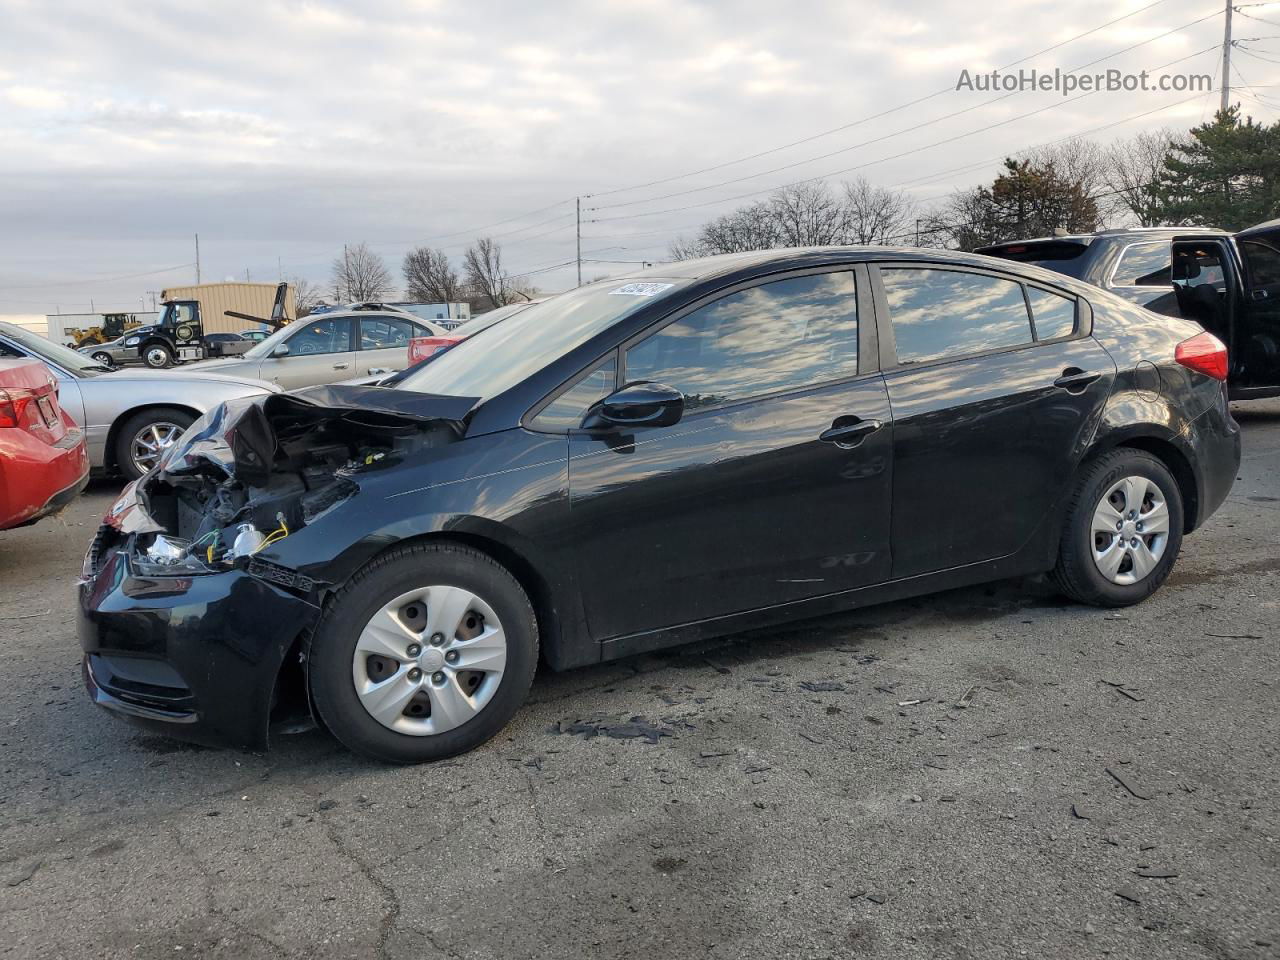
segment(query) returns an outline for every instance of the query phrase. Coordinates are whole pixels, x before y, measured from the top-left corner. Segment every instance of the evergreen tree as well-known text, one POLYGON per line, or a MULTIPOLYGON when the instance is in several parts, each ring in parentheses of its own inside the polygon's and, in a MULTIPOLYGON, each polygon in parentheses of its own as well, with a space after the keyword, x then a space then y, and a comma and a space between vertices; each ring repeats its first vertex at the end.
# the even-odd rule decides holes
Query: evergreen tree
POLYGON ((1194 128, 1188 140, 1171 144, 1157 188, 1164 210, 1164 222, 1194 224, 1237 230, 1280 216, 1280 120, 1271 126, 1255 123, 1251 117, 1241 120, 1238 106, 1216 115, 1213 121, 1194 128))

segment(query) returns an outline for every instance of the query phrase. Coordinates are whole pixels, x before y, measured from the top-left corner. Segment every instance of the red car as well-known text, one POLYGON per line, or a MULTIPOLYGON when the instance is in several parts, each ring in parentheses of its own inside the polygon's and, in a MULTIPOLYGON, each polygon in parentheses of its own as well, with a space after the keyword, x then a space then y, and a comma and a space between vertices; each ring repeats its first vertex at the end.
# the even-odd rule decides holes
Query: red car
POLYGON ((512 304, 491 310, 472 320, 467 321, 446 334, 437 336, 411 338, 408 353, 408 361, 411 366, 448 349, 479 332, 526 309, 533 304, 540 303, 547 298, 535 298, 512 304))
POLYGON ((89 476, 89 465, 83 432, 59 406, 56 382, 43 363, 25 359, 0 359, 0 530, 29 524, 57 510, 75 498, 86 486, 89 476))

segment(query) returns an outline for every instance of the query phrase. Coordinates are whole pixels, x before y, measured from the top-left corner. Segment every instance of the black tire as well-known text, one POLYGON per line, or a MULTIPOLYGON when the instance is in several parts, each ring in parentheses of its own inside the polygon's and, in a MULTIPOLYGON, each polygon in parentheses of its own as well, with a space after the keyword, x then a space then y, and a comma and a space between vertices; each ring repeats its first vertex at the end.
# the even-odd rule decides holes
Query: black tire
POLYGON ((1184 508, 1179 486, 1165 464, 1153 455, 1135 449, 1121 448, 1107 453, 1085 464, 1067 506, 1065 525, 1060 542, 1058 560, 1051 576, 1063 593, 1079 602, 1102 607, 1123 607, 1141 602, 1155 592, 1167 578, 1179 554, 1184 524, 1184 508), (1168 534, 1163 553, 1154 568, 1143 578, 1132 584, 1115 583, 1103 574, 1094 558, 1093 516, 1105 493, 1120 480, 1130 476, 1146 477, 1158 487, 1168 509, 1168 534))
POLYGON ((169 407, 154 407, 139 412, 128 418, 120 427, 114 440, 116 465, 121 474, 128 480, 138 479, 146 472, 135 463, 132 450, 133 441, 139 432, 150 426, 165 424, 176 426, 184 430, 194 422, 195 418, 191 413, 181 409, 169 407))
POLYGON ((308 687, 320 720, 342 744, 355 752, 380 761, 409 764, 439 760, 472 750, 500 732, 523 703, 531 686, 538 659, 538 631, 534 611, 522 587, 506 569, 481 552, 456 544, 422 543, 392 549, 359 571, 331 598, 314 633, 307 659, 308 687), (357 638, 375 612, 398 595, 431 584, 462 587, 483 598, 498 616, 507 639, 507 661, 496 693, 477 715, 454 729, 433 735, 416 736, 391 730, 372 717, 360 701, 351 676, 357 638))
POLYGON ((113 359, 109 353, 95 353, 91 355, 91 359, 100 364, 106 366, 113 366, 113 359))
POLYGON ((174 362, 174 355, 172 349, 166 344, 162 342, 151 342, 144 345, 140 350, 141 357, 146 365, 154 369, 162 369, 172 366, 174 362))

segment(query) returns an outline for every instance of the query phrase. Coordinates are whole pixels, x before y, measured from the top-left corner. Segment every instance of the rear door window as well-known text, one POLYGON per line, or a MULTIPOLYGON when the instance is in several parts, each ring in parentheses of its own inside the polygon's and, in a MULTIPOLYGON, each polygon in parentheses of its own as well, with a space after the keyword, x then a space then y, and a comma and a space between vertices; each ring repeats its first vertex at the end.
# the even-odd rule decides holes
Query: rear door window
POLYGON ((1027 293, 1033 316, 1036 338, 1042 341, 1072 336, 1076 326, 1076 301, 1048 291, 1028 286, 1027 293))
POLYGON ((389 317, 361 317, 360 322, 360 349, 368 350, 407 346, 412 337, 426 335, 423 328, 404 319, 389 317))
POLYGON ((1149 242, 1132 244, 1125 248, 1112 274, 1110 286, 1149 286, 1168 287, 1171 283, 1171 248, 1169 242, 1149 242))
POLYGON ((907 364, 961 356, 1031 343, 1033 339, 1030 319, 1021 284, 1007 279, 980 274, 931 268, 901 267, 881 267, 880 273, 888 304, 899 363, 907 364))

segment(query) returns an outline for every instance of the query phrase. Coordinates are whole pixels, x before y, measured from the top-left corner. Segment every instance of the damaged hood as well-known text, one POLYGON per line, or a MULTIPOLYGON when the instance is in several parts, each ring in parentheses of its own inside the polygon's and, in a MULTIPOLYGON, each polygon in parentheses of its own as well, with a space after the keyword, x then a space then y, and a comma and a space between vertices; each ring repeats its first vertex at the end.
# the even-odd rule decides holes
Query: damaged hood
POLYGON ((243 398, 223 403, 192 424, 159 465, 161 475, 181 476, 211 464, 225 474, 251 484, 266 483, 280 440, 325 420, 342 419, 374 427, 445 424, 461 436, 465 429, 465 418, 479 398, 434 395, 368 385, 333 384, 311 387, 289 393, 279 393, 243 398))

